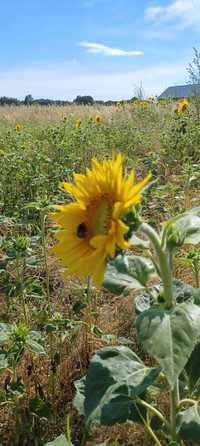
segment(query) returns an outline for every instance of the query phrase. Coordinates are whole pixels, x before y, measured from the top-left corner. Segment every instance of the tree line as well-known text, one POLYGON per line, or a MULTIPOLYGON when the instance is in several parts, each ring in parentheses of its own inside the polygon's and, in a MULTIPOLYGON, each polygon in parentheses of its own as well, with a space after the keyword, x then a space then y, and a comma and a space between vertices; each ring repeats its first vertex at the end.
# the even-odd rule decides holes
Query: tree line
MULTIPOLYGON (((117 104, 118 101, 109 100, 107 101, 100 100, 96 100, 91 96, 77 96, 73 101, 63 100, 56 100, 40 98, 41 99, 34 99, 31 94, 25 96, 24 100, 20 100, 16 98, 8 97, 6 96, 0 97, 0 106, 9 105, 17 105, 15 106, 24 105, 30 106, 36 104, 44 106, 52 105, 56 105, 61 106, 74 104, 79 105, 92 105, 97 104, 108 105, 113 105, 117 104)), ((124 102, 130 102, 137 99, 137 97, 132 98, 132 99, 124 101, 120 101, 121 103, 124 102)))

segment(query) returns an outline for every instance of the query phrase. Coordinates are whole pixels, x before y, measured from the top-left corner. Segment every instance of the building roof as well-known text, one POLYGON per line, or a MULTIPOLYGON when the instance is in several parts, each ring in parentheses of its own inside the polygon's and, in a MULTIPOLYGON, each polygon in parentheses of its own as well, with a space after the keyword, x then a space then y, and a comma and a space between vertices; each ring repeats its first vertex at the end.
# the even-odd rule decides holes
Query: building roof
MULTIPOLYGON (((175 99, 194 96, 195 94, 195 86, 193 85, 187 84, 189 85, 176 86, 172 86, 167 88, 158 98, 158 99, 175 98, 175 99)), ((199 87, 198 85, 197 87, 199 87)), ((199 93, 200 95, 200 92, 199 93)))

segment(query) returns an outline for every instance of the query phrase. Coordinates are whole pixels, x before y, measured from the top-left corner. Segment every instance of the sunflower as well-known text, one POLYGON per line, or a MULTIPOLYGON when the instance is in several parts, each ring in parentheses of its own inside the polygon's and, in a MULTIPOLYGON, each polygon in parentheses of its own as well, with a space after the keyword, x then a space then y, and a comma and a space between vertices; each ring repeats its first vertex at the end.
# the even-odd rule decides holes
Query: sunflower
POLYGON ((21 126, 18 122, 15 126, 15 130, 18 131, 20 131, 21 127, 21 126))
POLYGON ((186 112, 189 106, 189 103, 187 99, 182 99, 178 104, 178 111, 179 113, 183 113, 186 112))
POLYGON ((99 287, 102 282, 107 259, 115 257, 117 248, 125 249, 129 247, 129 243, 125 239, 125 235, 130 228, 124 223, 123 218, 133 206, 139 203, 141 199, 141 191, 150 179, 150 175, 143 180, 135 184, 135 175, 133 170, 126 176, 123 175, 123 158, 121 154, 116 155, 114 154, 111 160, 106 160, 100 163, 94 158, 92 161, 91 169, 87 169, 86 174, 74 174, 74 184, 68 183, 63 183, 64 189, 74 197, 74 201, 68 204, 57 206, 59 210, 49 216, 62 228, 57 233, 56 238, 60 241, 51 250, 59 257, 63 266, 67 268, 66 274, 75 274, 80 277, 85 277, 92 276, 95 284, 99 287))
POLYGON ((121 104, 118 100, 115 104, 115 106, 117 111, 120 110, 121 106, 121 104))
POLYGON ((98 113, 95 118, 95 122, 98 126, 102 121, 102 118, 98 113))
POLYGON ((79 129, 81 127, 81 123, 82 123, 81 119, 77 119, 76 123, 75 127, 76 125, 76 129, 79 129))

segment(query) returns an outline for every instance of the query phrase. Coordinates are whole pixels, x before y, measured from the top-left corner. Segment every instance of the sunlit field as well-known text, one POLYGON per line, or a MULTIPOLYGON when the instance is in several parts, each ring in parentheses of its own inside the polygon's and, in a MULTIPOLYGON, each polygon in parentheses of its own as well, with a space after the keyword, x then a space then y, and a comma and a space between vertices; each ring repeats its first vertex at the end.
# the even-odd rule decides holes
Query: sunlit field
MULTIPOLYGON (((168 435, 165 427, 159 431, 155 425, 162 421, 141 400, 159 410, 163 417, 162 428, 169 416, 170 385, 174 383, 167 366, 162 362, 161 353, 155 355, 152 350, 144 336, 144 329, 136 318, 149 308, 166 309, 168 315, 173 307, 167 299, 166 282, 157 259, 159 255, 150 236, 150 245, 146 239, 148 231, 144 225, 143 233, 134 238, 134 234, 140 229, 139 216, 161 235, 166 226, 164 245, 170 259, 176 303, 198 306, 197 316, 191 316, 200 327, 199 303, 200 299, 200 220, 199 216, 200 196, 200 122, 195 108, 191 102, 185 106, 175 101, 156 102, 152 100, 119 103, 115 106, 94 105, 90 106, 0 106, 0 446, 43 446, 61 436, 52 446, 107 446, 200 445, 200 417, 196 414, 197 437, 193 436, 193 442, 180 424, 178 433, 173 432, 173 419, 168 435), (102 286, 96 286, 93 276, 80 277, 76 272, 65 275, 65 268, 51 249, 56 243, 57 226, 52 216, 56 205, 69 204, 72 198, 63 188, 63 182, 73 182, 73 173, 85 174, 94 157, 100 162, 116 158, 120 152, 124 157, 123 172, 127 180, 133 168, 135 172, 134 185, 152 174, 133 204, 138 214, 130 222, 123 220, 132 232, 132 241, 125 250, 127 255, 143 259, 140 274, 138 263, 127 270, 116 264, 112 264, 123 249, 118 241, 114 256, 111 249, 105 261, 105 278, 102 286), (149 387, 142 381, 138 384, 142 389, 140 394, 132 394, 129 378, 118 382, 125 393, 142 412, 133 415, 125 399, 102 410, 103 386, 112 381, 114 375, 104 375, 99 385, 97 369, 94 374, 88 364, 95 353, 105 347, 113 349, 121 346, 136 353, 146 365, 146 370, 155 370, 154 379, 145 371, 149 387), (90 369, 92 386, 88 386, 88 402, 84 402, 83 378, 90 369), (175 217, 184 214, 179 227, 175 217), (162 224, 173 218, 171 227, 162 224), (160 282, 166 285, 162 294, 160 282), (192 214, 187 213, 195 208, 192 214), (137 299, 145 294, 145 298, 137 299)), ((175 334, 179 348, 175 361, 172 353, 168 360, 182 365, 177 372, 180 385, 180 410, 188 410, 199 398, 200 361, 197 356, 188 364, 196 343, 199 355, 198 333, 188 334, 186 321, 184 330, 175 334), (185 348, 183 331, 188 337, 185 348), (183 350, 186 360, 179 358, 183 350)), ((84 239, 86 229, 80 220, 77 237, 84 239)), ((113 363, 113 369, 118 370, 117 363, 113 363)), ((66 253, 70 246, 66 242, 66 253)))

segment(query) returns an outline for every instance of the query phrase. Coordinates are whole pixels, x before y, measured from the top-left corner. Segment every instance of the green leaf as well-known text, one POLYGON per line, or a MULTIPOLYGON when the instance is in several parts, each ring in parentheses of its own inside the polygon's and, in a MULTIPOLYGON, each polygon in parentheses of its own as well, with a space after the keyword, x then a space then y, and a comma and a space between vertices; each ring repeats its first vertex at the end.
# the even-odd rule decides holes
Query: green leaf
POLYGON ((63 434, 59 436, 54 440, 45 444, 44 446, 74 446, 71 442, 66 439, 65 434, 64 436, 63 434))
POLYGON ((152 262, 144 257, 134 256, 125 256, 119 255, 112 261, 108 264, 106 270, 103 285, 104 288, 113 293, 119 295, 123 293, 127 294, 133 289, 137 289, 145 287, 149 279, 155 272, 152 262))
POLYGON ((193 303, 187 302, 175 306, 172 310, 168 311, 161 309, 151 309, 144 312, 137 318, 136 325, 140 341, 148 353, 157 359, 164 371, 171 388, 173 388, 176 381, 183 369, 195 345, 196 338, 200 331, 200 308, 193 303))
POLYGON ((200 243, 200 217, 191 213, 192 214, 186 214, 182 216, 167 223, 165 230, 166 242, 168 247, 173 248, 180 246, 184 244, 196 244, 200 243))
POLYGON ((92 334, 93 334, 97 337, 103 341, 108 344, 117 344, 115 343, 126 345, 130 345, 134 343, 128 339, 123 337, 119 337, 115 335, 111 334, 107 334, 102 331, 98 326, 94 325, 93 325, 91 329, 92 334))
POLYGON ((76 408, 81 416, 84 416, 85 412, 84 410, 85 392, 85 384, 86 378, 85 375, 82 379, 78 380, 74 383, 76 390, 76 394, 73 403, 76 408))
POLYGON ((38 258, 35 256, 31 256, 27 258, 26 261, 26 266, 30 268, 36 268, 38 267, 40 262, 38 258))
POLYGON ((193 351, 185 367, 189 379, 190 385, 190 389, 195 387, 196 383, 199 381, 200 377, 200 342, 198 342, 195 346, 193 351))
POLYGON ((158 298, 161 287, 162 286, 155 286, 150 288, 145 292, 145 293, 136 297, 134 301, 135 306, 136 314, 140 314, 145 311, 149 309, 154 305, 158 304, 158 298))
POLYGON ((143 240, 139 238, 133 233, 133 234, 129 240, 129 241, 135 248, 142 249, 147 249, 151 246, 150 245, 149 241, 143 240))
POLYGON ((27 337, 26 344, 32 352, 37 354, 40 355, 45 355, 46 353, 44 349, 44 348, 41 343, 42 341, 41 335, 40 333, 35 331, 31 331, 27 337))
MULTIPOLYGON (((146 412, 142 405, 134 402, 133 398, 127 394, 127 387, 123 387, 119 390, 124 392, 124 394, 115 395, 113 392, 113 397, 111 394, 111 399, 108 398, 108 403, 105 402, 105 404, 99 412, 92 419, 96 421, 101 421, 102 424, 111 425, 118 423, 122 423, 127 420, 143 423, 142 417, 145 418, 146 416, 146 412), (101 420, 99 419, 101 415, 101 420)), ((76 395, 74 399, 74 405, 78 411, 80 415, 85 416, 84 404, 85 404, 86 377, 84 377, 80 380, 75 382, 76 391, 76 395)))
POLYGON ((51 415, 49 403, 40 398, 36 397, 36 398, 31 399, 29 403, 29 408, 31 412, 41 418, 47 418, 51 415))
MULTIPOLYGON (((141 295, 137 296, 134 301, 135 305, 136 313, 139 314, 153 307, 160 307, 163 302, 163 290, 162 283, 158 284, 158 285, 151 287, 141 295)), ((195 304, 200 306, 200 289, 194 288, 190 285, 186 284, 180 280, 174 279, 172 284, 173 296, 174 300, 179 303, 190 301, 195 304)))
POLYGON ((18 397, 19 397, 23 396, 26 390, 25 386, 21 378, 22 377, 18 377, 15 381, 11 381, 7 387, 8 393, 12 394, 10 395, 14 395, 18 397))
MULTIPOLYGON (((104 425, 111 426, 117 423, 122 424, 129 420, 136 423, 142 423, 146 418, 146 409, 139 403, 134 402, 131 396, 127 394, 121 394, 116 396, 112 398, 102 407, 101 420, 101 424, 104 425)), ((124 388, 124 391, 128 390, 124 388)))
POLYGON ((0 270, 5 270, 9 261, 10 261, 10 257, 6 255, 4 257, 0 259, 0 270))
POLYGON ((0 344, 3 344, 9 341, 11 331, 11 327, 12 328, 10 324, 2 323, 0 323, 0 344))
POLYGON ((107 347, 103 348, 96 353, 92 359, 86 376, 85 387, 85 393, 84 410, 87 423, 100 418, 101 423, 111 425, 113 414, 108 415, 108 404, 116 405, 116 410, 118 421, 113 422, 122 422, 119 420, 131 419, 131 412, 130 407, 134 406, 134 398, 142 394, 156 379, 160 372, 160 368, 152 368, 146 367, 136 354, 127 347, 121 346, 115 347, 107 347), (121 414, 119 408, 119 400, 124 403, 121 406, 121 414))
POLYGON ((5 354, 0 354, 0 370, 3 370, 9 367, 9 364, 5 354))
POLYGON ((200 405, 196 404, 184 411, 179 413, 177 417, 177 432, 183 440, 195 442, 194 444, 196 445, 200 445, 200 405))
POLYGON ((192 286, 185 283, 180 280, 174 278, 172 286, 173 290, 173 296, 176 301, 176 302, 180 303, 185 302, 189 300, 194 302, 194 303, 198 305, 198 301, 200 301, 200 289, 194 288, 192 286))
POLYGON ((0 403, 2 403, 6 401, 7 401, 7 395, 5 390, 0 390, 0 403))
POLYGON ((96 446, 106 446, 107 444, 107 442, 103 442, 105 443, 100 443, 94 445, 96 446))

